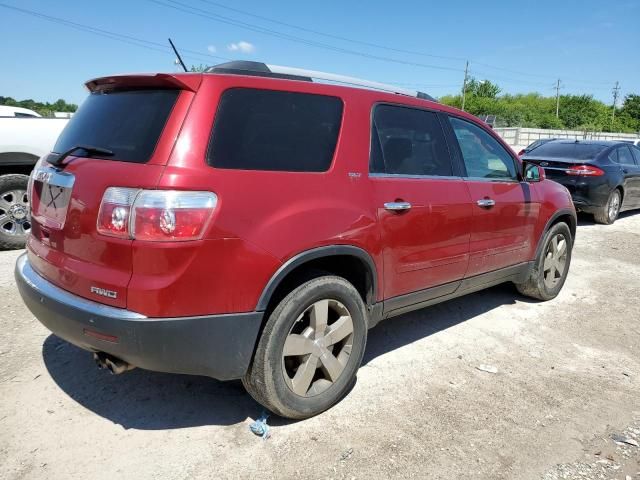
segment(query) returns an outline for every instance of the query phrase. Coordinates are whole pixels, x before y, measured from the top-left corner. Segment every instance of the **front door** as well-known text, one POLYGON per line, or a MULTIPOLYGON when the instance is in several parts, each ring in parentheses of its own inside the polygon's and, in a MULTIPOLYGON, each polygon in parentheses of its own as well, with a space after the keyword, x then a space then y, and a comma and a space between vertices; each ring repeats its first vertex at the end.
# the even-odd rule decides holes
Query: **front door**
POLYGON ((640 149, 634 146, 630 147, 626 146, 617 147, 617 157, 622 173, 624 176, 625 192, 622 205, 624 209, 635 208, 640 207, 640 149))
POLYGON ((496 270, 531 260, 535 245, 534 233, 540 206, 534 189, 530 184, 520 181, 517 160, 490 133, 480 126, 457 117, 448 117, 454 134, 465 169, 465 181, 470 195, 473 212, 473 224, 471 234, 469 267, 467 277, 496 270))
POLYGON ((456 289, 458 281, 464 277, 467 268, 470 233, 470 222, 472 214, 468 189, 453 165, 438 115, 431 111, 384 104, 374 106, 370 168, 370 177, 384 251, 384 295, 386 299, 448 284, 433 295, 450 293, 456 289))

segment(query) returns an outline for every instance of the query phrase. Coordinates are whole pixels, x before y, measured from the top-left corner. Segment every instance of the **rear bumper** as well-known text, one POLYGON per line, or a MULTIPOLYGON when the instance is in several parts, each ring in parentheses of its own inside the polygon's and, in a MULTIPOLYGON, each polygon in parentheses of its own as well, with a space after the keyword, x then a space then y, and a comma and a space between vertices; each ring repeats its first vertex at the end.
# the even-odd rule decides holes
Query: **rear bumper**
POLYGON ((25 254, 18 258, 15 269, 15 276, 19 291, 27 307, 41 323, 57 336, 85 350, 108 353, 138 367, 155 371, 209 376, 221 380, 240 379, 246 372, 250 363, 263 316, 263 312, 191 317, 167 318, 148 318, 138 313, 93 302, 74 295, 54 285, 35 272, 25 254))
POLYGON ((578 177, 551 178, 551 179, 565 186, 569 190, 575 206, 577 210, 589 213, 593 213, 606 204, 612 189, 606 177, 594 177, 590 178, 578 177))

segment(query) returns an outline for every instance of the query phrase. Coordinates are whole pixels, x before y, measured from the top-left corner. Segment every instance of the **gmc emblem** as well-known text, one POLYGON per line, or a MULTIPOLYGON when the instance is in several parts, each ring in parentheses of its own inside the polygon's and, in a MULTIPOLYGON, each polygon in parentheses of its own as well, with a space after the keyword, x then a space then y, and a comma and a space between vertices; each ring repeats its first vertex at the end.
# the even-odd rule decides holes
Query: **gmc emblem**
POLYGON ((90 289, 91 293, 95 293, 95 294, 114 299, 118 298, 117 297, 117 292, 93 286, 91 286, 90 289))

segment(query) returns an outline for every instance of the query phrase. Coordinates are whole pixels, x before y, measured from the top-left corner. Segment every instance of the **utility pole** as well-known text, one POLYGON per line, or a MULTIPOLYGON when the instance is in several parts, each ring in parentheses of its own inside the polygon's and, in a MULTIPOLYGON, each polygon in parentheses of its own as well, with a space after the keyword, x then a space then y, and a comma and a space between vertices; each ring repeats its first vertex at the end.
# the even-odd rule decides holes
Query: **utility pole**
POLYGON ((556 85, 555 90, 556 88, 556 117, 559 118, 559 102, 560 98, 559 93, 561 86, 561 81, 562 80, 558 79, 556 85))
POLYGON ((462 91, 462 111, 466 110, 465 109, 466 91, 467 82, 468 78, 468 73, 469 61, 466 61, 466 65, 465 67, 463 84, 462 91))
POLYGON ((613 127, 613 123, 615 118, 615 113, 617 101, 619 94, 620 88, 619 83, 617 80, 612 91, 613 95, 613 101, 612 116, 611 121, 613 127))

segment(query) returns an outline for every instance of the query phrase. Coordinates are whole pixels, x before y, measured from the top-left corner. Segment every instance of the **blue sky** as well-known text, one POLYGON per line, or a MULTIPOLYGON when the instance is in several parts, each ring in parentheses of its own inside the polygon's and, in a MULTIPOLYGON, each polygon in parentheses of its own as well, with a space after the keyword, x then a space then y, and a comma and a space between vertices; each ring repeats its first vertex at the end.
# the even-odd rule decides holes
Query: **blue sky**
POLYGON ((525 1, 376 1, 268 2, 253 0, 110 0, 105 2, 28 0, 0 0, 0 56, 2 63, 0 95, 47 101, 63 98, 79 104, 86 95, 82 82, 97 76, 122 72, 177 71, 172 54, 165 49, 170 35, 179 47, 196 53, 184 53, 186 65, 221 63, 220 57, 264 61, 268 63, 314 69, 414 87, 438 97, 461 89, 465 59, 470 59, 471 76, 494 81, 507 93, 536 91, 552 96, 556 78, 562 79, 563 93, 588 93, 610 104, 613 84, 619 80, 622 94, 640 93, 640 0, 525 1), (2 7, 8 5, 103 30, 102 36, 2 7), (129 36, 127 43, 111 38, 107 32, 129 36), (144 43, 148 48, 140 47, 134 38, 159 44, 144 43), (199 15, 186 13, 188 5, 199 15), (266 20, 271 19, 306 30, 266 20), (252 13, 253 17, 232 9, 252 13))

